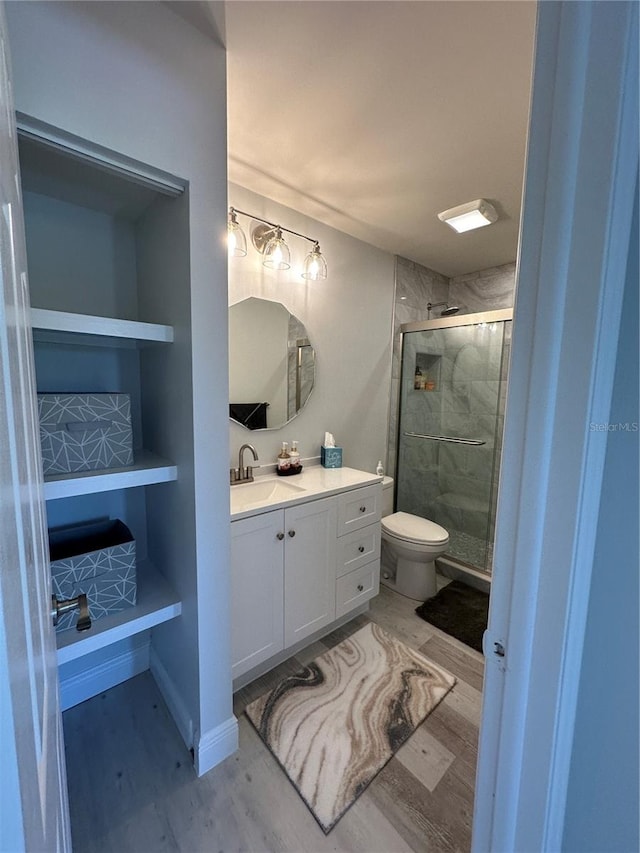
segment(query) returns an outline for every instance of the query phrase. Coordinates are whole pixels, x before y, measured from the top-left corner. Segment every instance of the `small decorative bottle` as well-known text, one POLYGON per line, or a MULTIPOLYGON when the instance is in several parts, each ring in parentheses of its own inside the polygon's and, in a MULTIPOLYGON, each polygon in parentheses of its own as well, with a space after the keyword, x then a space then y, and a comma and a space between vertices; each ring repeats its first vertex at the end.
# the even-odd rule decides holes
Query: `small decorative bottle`
POLYGON ((376 467, 376 475, 379 476, 384 476, 384 468, 381 460, 379 460, 376 467))
POLYGON ((290 458, 290 468, 292 472, 298 473, 301 467, 300 456, 298 449, 298 441, 292 440, 291 445, 291 450, 289 454, 290 458))
POLYGON ((423 378, 422 373, 419 366, 416 366, 414 377, 414 390, 422 390, 423 386, 423 378))
POLYGON ((290 467, 290 455, 288 451, 288 443, 283 441, 281 450, 277 458, 277 469, 278 473, 282 473, 288 471, 290 467))

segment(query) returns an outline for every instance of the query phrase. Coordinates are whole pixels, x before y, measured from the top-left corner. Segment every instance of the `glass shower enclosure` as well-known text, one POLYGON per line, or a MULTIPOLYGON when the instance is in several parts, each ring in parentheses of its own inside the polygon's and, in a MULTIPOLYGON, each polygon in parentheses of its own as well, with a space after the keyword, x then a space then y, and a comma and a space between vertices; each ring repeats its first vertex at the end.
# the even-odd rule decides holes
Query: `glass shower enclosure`
POLYGON ((449 531, 450 544, 445 558, 485 573, 491 572, 498 482, 511 332, 512 309, 442 318, 403 325, 402 330, 402 354, 396 473, 396 510, 411 513, 438 523, 449 531))

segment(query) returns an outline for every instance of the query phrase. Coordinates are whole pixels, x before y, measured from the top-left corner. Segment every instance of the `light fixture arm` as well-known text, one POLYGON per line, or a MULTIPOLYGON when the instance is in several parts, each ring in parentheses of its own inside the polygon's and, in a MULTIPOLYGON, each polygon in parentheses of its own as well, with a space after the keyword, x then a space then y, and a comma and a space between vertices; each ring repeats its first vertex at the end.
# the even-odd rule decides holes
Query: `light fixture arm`
POLYGON ((274 223, 256 215, 247 212, 234 207, 230 207, 229 211, 231 215, 238 213, 258 221, 271 227, 275 231, 278 229, 302 238, 316 245, 320 242, 316 239, 312 238, 276 223, 274 223))

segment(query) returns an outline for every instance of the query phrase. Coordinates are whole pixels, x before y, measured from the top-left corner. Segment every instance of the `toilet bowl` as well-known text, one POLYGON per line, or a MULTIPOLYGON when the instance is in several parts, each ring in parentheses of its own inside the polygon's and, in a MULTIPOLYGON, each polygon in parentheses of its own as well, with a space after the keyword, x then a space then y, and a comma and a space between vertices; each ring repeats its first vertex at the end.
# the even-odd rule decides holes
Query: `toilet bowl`
POLYGON ((449 543, 449 533, 441 526, 429 520, 404 512, 393 512, 393 478, 385 477, 383 481, 383 515, 381 525, 381 533, 383 544, 383 561, 381 582, 398 592, 410 598, 422 601, 436 595, 436 574, 435 559, 445 553, 449 543), (395 568, 395 580, 393 576, 395 568))

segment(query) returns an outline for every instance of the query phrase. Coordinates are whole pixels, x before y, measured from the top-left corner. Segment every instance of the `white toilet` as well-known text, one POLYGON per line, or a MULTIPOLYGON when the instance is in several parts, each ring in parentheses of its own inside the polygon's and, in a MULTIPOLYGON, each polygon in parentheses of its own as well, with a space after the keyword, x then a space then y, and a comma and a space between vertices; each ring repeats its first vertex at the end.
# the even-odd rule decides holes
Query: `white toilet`
POLYGON ((449 535, 446 529, 435 523, 415 515, 403 512, 393 512, 393 478, 383 477, 383 500, 381 530, 383 549, 382 574, 381 583, 410 598, 422 601, 436 595, 436 574, 435 559, 445 553, 449 543, 449 535), (395 580, 392 574, 395 564, 395 580))

